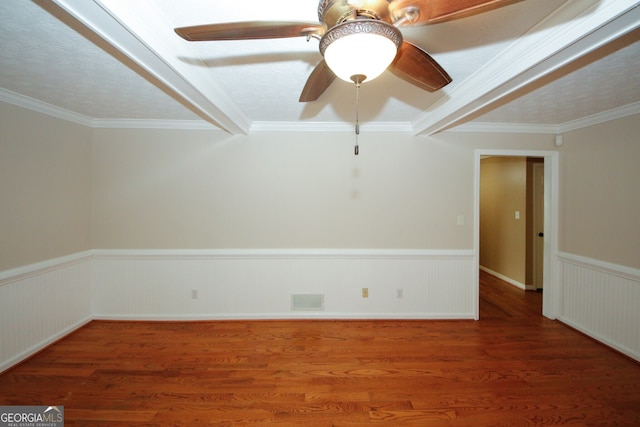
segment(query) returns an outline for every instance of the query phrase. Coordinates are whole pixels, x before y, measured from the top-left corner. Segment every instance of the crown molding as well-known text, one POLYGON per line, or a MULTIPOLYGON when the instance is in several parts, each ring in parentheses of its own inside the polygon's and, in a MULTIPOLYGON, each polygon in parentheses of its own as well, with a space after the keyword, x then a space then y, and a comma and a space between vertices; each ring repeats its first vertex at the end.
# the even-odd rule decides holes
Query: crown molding
MULTIPOLYGON (((204 120, 174 120, 152 119, 96 119, 13 92, 0 88, 0 101, 14 105, 57 118, 92 128, 152 129, 201 130, 220 130, 212 124, 204 120)), ((250 132, 350 132, 354 130, 354 124, 342 122, 306 122, 302 121, 290 122, 273 122, 255 121, 250 128, 250 132)), ((412 132, 413 128, 409 122, 378 122, 361 124, 361 130, 371 132, 412 132)))
POLYGON ((610 121, 637 114, 640 114, 640 101, 610 110, 598 113, 582 118, 561 124, 558 128, 558 133, 563 133, 610 121))
MULTIPOLYGON (((289 122, 276 122, 254 121, 251 126, 250 132, 346 132, 354 132, 354 124, 342 122, 307 122, 303 121, 289 122)), ((410 122, 374 122, 370 123, 364 123, 359 126, 362 131, 373 132, 413 132, 413 128, 410 122)))
POLYGON ((448 132, 473 132, 496 133, 527 133, 550 134, 560 134, 614 120, 637 114, 640 114, 640 101, 633 103, 571 121, 559 124, 537 124, 482 122, 469 122, 448 130, 448 132))
POLYGON ((540 134, 554 134, 558 133, 559 125, 541 124, 509 123, 491 122, 469 122, 450 129, 447 129, 446 132, 466 132, 489 133, 517 133, 540 134))
MULTIPOLYGON (((152 129, 196 130, 220 130, 212 124, 204 120, 121 119, 96 119, 59 107, 4 89, 0 87, 0 101, 33 111, 91 128, 152 129)), ((610 110, 561 124, 537 124, 515 123, 481 122, 469 122, 447 130, 449 132, 510 133, 559 134, 618 119, 640 113, 640 101, 610 110)), ((353 124, 341 122, 275 122, 255 121, 250 128, 250 133, 257 132, 350 132, 354 130, 353 124)), ((408 122, 377 122, 361 124, 361 130, 369 132, 414 132, 414 127, 408 122)))
POLYGON ((0 101, 56 118, 91 128, 156 129, 199 130, 220 130, 209 122, 202 120, 174 120, 152 119, 96 119, 59 107, 1 88, 0 89, 0 101))
POLYGON ((0 101, 43 114, 88 127, 93 127, 94 120, 84 115, 59 107, 47 103, 42 101, 1 88, 0 89, 0 101))
POLYGON ((202 120, 172 120, 150 119, 146 120, 132 119, 96 119, 91 122, 93 128, 146 129, 164 129, 187 130, 221 130, 209 122, 202 120))

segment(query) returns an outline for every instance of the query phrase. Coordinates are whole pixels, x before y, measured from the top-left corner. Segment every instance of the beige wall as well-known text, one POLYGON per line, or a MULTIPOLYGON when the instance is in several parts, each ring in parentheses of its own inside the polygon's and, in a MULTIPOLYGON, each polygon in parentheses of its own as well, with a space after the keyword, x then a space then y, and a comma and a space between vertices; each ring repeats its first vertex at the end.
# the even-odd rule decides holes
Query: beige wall
POLYGON ((564 144, 561 149, 561 196, 560 249, 567 252, 634 268, 640 268, 640 114, 567 133, 564 137, 564 144))
POLYGON ((473 212, 474 148, 514 148, 547 150, 553 147, 553 137, 546 135, 523 135, 450 133, 428 138, 396 133, 361 133, 359 157, 353 155, 353 133, 298 132, 258 133, 248 136, 230 136, 222 132, 113 129, 95 129, 94 134, 93 157, 94 202, 93 245, 97 248, 340 248, 473 249, 473 212), (465 225, 457 226, 457 215, 465 215, 465 225))
POLYGON ((526 204, 527 162, 526 157, 491 157, 481 160, 480 179, 480 265, 510 278, 524 285, 525 281, 526 251, 526 204), (519 212, 519 219, 515 218, 515 211, 519 212))
POLYGON ((540 135, 496 133, 473 134, 461 132, 444 133, 434 137, 441 141, 471 148, 521 149, 538 150, 558 150, 560 159, 559 196, 559 250, 566 252, 633 268, 640 268, 640 176, 640 142, 640 114, 630 116, 564 133, 564 144, 560 147, 554 147, 554 135, 540 135))
POLYGON ((233 137, 217 132, 149 130, 118 130, 100 129, 95 131, 93 155, 94 175, 94 247, 99 248, 428 248, 451 249, 472 247, 473 177, 472 155, 460 155, 460 147, 400 134, 374 133, 360 136, 360 156, 353 156, 354 136, 350 133, 269 133, 233 137), (461 213, 468 218, 466 226, 457 226, 456 219, 461 213))
POLYGON ((90 245, 91 172, 91 132, 88 128, 0 102, 0 271, 89 249, 90 245))
MULTIPOLYGON (((353 137, 352 133, 269 133, 233 137, 221 132, 196 131, 91 129, 5 104, 0 104, 0 269, 6 269, 93 248, 403 248, 471 249, 473 245, 473 161, 475 148, 500 149, 556 150, 552 135, 447 132, 428 138, 393 133, 361 133, 361 156, 352 155, 353 137), (457 215, 465 215, 465 226, 456 226, 457 215)), ((638 115, 567 133, 560 149, 560 250, 640 269, 640 195, 638 190, 640 149, 638 115)))

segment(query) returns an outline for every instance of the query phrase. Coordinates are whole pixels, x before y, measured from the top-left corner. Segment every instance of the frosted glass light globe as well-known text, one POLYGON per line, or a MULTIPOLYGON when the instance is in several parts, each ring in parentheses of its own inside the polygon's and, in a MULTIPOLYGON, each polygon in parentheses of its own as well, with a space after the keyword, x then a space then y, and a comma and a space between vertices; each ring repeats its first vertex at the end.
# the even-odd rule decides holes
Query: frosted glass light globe
POLYGON ((380 75, 393 61, 402 42, 402 37, 400 31, 391 25, 381 21, 369 20, 353 20, 337 25, 329 30, 321 40, 320 45, 320 50, 327 64, 337 77, 350 83, 353 75, 364 75, 367 81, 371 81, 380 75))

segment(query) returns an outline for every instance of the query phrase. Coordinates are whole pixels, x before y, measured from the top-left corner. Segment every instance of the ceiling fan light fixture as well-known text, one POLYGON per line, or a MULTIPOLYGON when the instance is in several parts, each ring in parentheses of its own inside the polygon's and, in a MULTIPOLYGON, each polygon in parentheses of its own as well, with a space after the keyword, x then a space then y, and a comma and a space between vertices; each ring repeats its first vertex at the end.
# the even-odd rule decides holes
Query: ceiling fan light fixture
POLYGON ((331 28, 322 38, 320 42, 320 51, 324 57, 326 63, 336 76, 345 81, 352 82, 354 75, 364 75, 367 81, 371 81, 380 75, 393 61, 403 41, 401 32, 394 26, 382 21, 366 19, 356 19, 339 24, 331 28))

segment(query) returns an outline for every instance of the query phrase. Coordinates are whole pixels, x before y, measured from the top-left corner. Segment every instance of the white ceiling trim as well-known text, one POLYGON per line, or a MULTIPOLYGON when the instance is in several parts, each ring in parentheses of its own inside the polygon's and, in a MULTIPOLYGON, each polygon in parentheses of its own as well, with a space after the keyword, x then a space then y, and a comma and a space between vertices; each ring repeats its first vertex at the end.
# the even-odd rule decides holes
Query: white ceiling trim
POLYGON ((640 114, 640 102, 636 102, 631 104, 561 124, 523 124, 488 122, 471 122, 449 129, 450 132, 474 132, 517 133, 534 133, 559 134, 614 120, 637 114, 640 114))
POLYGON ((143 120, 139 119, 94 119, 92 122, 92 128, 107 128, 130 129, 162 129, 185 130, 215 130, 220 131, 220 129, 207 121, 201 120, 151 120, 147 119, 143 120))
POLYGON ((92 127, 94 123, 92 118, 76 113, 69 110, 46 103, 2 88, 0 88, 0 101, 43 114, 88 127, 92 127))
POLYGON ((116 119, 96 119, 56 106, 19 94, 0 88, 0 101, 56 118, 91 128, 112 128, 165 129, 188 130, 220 130, 207 121, 201 120, 164 120, 116 119))
POLYGON ((562 133, 609 121, 618 119, 637 114, 640 114, 640 102, 636 102, 631 104, 603 112, 579 119, 567 122, 559 126, 559 133, 562 133))
MULTIPOLYGON (((327 98, 310 107, 289 103, 299 92, 305 69, 311 68, 318 54, 301 40, 283 44, 265 42, 266 48, 238 42, 239 50, 222 43, 218 48, 191 44, 175 36, 172 27, 215 12, 213 20, 239 20, 248 12, 193 0, 187 10, 168 0, 55 0, 48 6, 38 0, 31 2, 6 2, 0 9, 10 14, 6 33, 1 39, 4 89, 0 89, 0 101, 92 128, 219 129, 236 135, 257 132, 326 132, 355 133, 348 107, 352 103, 339 87, 331 88, 327 98), (271 79, 291 73, 293 78, 271 79), (32 39, 22 39, 30 31, 32 39)), ((454 82, 435 95, 413 94, 406 83, 391 81, 380 86, 397 96, 376 92, 362 127, 363 133, 393 132, 423 135, 444 131, 554 133, 565 132, 638 112, 638 79, 635 69, 640 21, 640 0, 549 0, 540 4, 525 2, 465 21, 415 30, 412 34, 426 46, 451 37, 450 44, 444 43, 433 53, 454 76, 454 82)), ((299 5, 289 0, 287 11, 299 5)))
POLYGON ((415 133, 430 135, 454 127, 472 114, 523 87, 609 42, 631 31, 640 25, 640 9, 636 0, 603 0, 584 11, 584 3, 580 1, 569 2, 535 26, 525 35, 516 41, 494 60, 452 89, 447 97, 437 102, 413 123, 415 133))
MULTIPOLYGON (((355 124, 351 124, 342 122, 267 122, 256 121, 252 123, 251 132, 297 132, 301 131, 310 132, 355 132, 355 124)), ((360 123, 360 130, 363 132, 413 132, 413 128, 410 122, 374 122, 372 123, 360 123)))
MULTIPOLYGON (((91 128, 171 129, 182 130, 214 130, 219 129, 212 124, 204 120, 166 120, 160 119, 156 120, 144 119, 96 119, 61 108, 5 89, 0 88, 0 101, 14 105, 91 128)), ((355 125, 342 122, 268 122, 254 121, 249 129, 250 133, 257 132, 354 132, 355 125)), ((371 123, 361 123, 360 130, 366 132, 414 132, 410 122, 373 122, 371 123)))
MULTIPOLYGON (((188 84, 192 90, 205 99, 213 108, 209 108, 204 112, 216 122, 224 124, 224 129, 232 133, 246 134, 250 131, 251 121, 240 109, 223 85, 207 67, 190 67, 174 54, 185 48, 190 49, 191 44, 175 36, 173 31, 167 33, 166 28, 172 28, 171 23, 167 21, 157 24, 158 20, 164 19, 164 15, 160 13, 155 16, 153 21, 148 18, 147 6, 143 6, 140 2, 110 2, 103 0, 93 0, 101 3, 106 10, 117 6, 117 10, 110 11, 112 18, 117 21, 140 41, 159 60, 168 65, 170 72, 166 74, 167 79, 172 78, 174 74, 188 84), (136 27, 124 25, 125 21, 136 27)), ((166 70, 157 70, 164 76, 166 70)), ((194 49, 192 57, 198 57, 194 49)))
MULTIPOLYGON (((140 38, 116 19, 96 0, 92 1, 84 0, 53 0, 61 7, 164 84, 168 88, 189 103, 209 121, 222 129, 234 134, 246 134, 250 126, 249 120, 239 110, 223 87, 210 76, 206 82, 207 93, 205 95, 193 86, 175 67, 176 63, 168 63, 140 38), (212 99, 216 100, 215 104, 212 99)), ((195 80, 202 76, 191 76, 195 80)))
MULTIPOLYGON (((218 130, 215 126, 204 120, 150 120, 128 119, 95 119, 4 89, 0 87, 0 101, 91 128, 151 129, 198 130, 218 130)), ((640 101, 631 104, 569 122, 558 124, 520 124, 489 122, 469 122, 447 130, 451 132, 521 133, 557 134, 571 131, 640 113, 640 101)), ((354 131, 354 125, 341 122, 259 122, 252 122, 250 133, 259 132, 350 132, 354 131)), ((379 122, 360 125, 361 131, 368 132, 414 132, 413 126, 407 122, 379 122)))
POLYGON ((490 133, 516 133, 539 134, 558 134, 561 125, 549 124, 530 124, 510 123, 488 122, 470 122, 446 130, 449 132, 467 132, 490 133))

